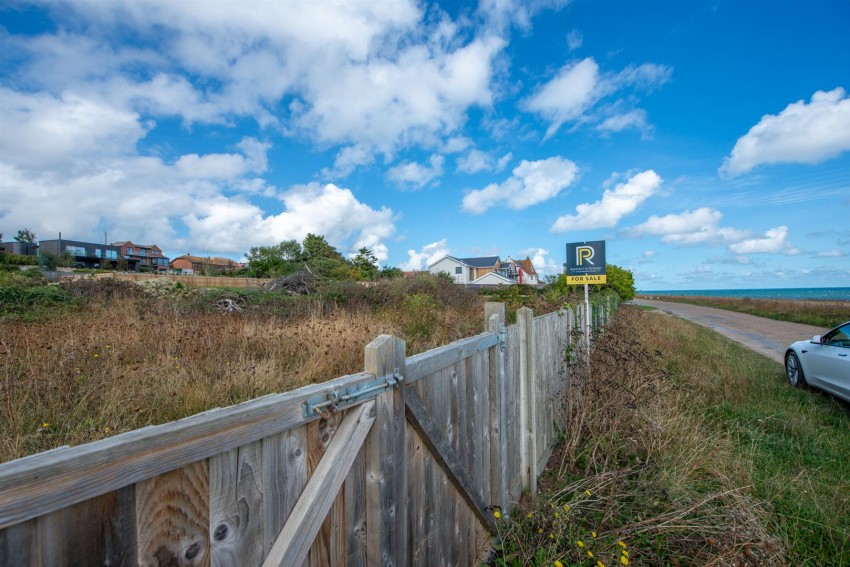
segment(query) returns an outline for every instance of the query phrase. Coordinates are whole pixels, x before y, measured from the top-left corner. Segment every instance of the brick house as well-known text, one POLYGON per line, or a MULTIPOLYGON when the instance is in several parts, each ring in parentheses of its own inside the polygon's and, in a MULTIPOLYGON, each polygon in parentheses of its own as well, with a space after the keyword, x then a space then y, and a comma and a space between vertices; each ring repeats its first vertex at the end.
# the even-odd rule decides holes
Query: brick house
POLYGON ((175 258, 171 263, 172 269, 180 271, 186 274, 203 275, 213 275, 235 270, 240 268, 240 264, 232 259, 219 257, 200 257, 187 254, 175 258))
POLYGON ((120 248, 121 257, 127 260, 128 264, 136 271, 144 270, 147 271, 167 271, 169 267, 169 258, 164 256, 162 250, 156 245, 149 245, 135 244, 130 241, 112 242, 112 245, 120 248))

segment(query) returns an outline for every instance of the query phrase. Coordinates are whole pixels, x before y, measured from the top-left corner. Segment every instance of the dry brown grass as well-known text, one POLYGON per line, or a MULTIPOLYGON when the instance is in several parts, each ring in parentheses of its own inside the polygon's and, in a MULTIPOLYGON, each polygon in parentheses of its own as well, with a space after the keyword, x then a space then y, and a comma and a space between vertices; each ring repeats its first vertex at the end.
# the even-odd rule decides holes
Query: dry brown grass
POLYGON ((216 407, 227 406, 273 392, 281 392, 363 370, 363 347, 380 334, 393 334, 408 339, 408 353, 416 353, 481 331, 483 316, 479 301, 465 301, 457 307, 441 306, 426 294, 391 310, 337 309, 314 301, 296 316, 281 317, 262 310, 233 314, 175 308, 175 303, 137 298, 120 298, 94 303, 82 311, 41 322, 4 322, 0 337, 0 462, 67 444, 79 444, 148 425, 164 423, 216 407))
POLYGON ((781 299, 760 299, 735 297, 693 296, 676 296, 644 294, 636 296, 640 298, 668 301, 714 307, 751 314, 778 320, 789 321, 823 327, 830 328, 850 320, 850 301, 793 300, 781 299))

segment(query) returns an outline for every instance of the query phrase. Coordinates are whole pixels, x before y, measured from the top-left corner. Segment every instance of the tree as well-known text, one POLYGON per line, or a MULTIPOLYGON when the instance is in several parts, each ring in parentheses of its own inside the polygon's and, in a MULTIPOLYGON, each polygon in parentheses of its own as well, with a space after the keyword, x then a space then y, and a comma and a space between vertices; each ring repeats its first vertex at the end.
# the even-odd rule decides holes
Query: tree
POLYGON ((636 293, 632 271, 621 268, 613 264, 606 264, 607 283, 598 290, 603 291, 610 290, 616 292, 622 301, 627 301, 633 299, 636 293))
POLYGON ((350 261, 354 266, 362 272, 362 279, 370 280, 375 278, 378 272, 378 260, 370 249, 363 247, 358 250, 358 254, 350 261))
POLYGON ((295 239, 283 241, 277 245, 252 247, 247 255, 248 263, 248 272, 255 277, 278 277, 296 272, 301 269, 305 256, 301 246, 295 239))
POLYGON ((327 242, 324 236, 308 233, 304 239, 302 245, 304 255, 308 262, 314 260, 321 258, 325 258, 345 262, 344 257, 331 245, 327 242))
POLYGON ((24 243, 34 243, 36 239, 36 236, 34 232, 27 228, 23 228, 25 229, 18 230, 17 234, 14 238, 17 242, 24 243))

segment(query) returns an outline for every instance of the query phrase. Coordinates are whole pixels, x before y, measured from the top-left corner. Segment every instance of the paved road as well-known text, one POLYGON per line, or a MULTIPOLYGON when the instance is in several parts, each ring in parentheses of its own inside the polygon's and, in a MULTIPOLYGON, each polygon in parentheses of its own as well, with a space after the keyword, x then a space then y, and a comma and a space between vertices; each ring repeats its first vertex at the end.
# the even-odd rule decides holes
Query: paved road
POLYGON ((787 346, 797 340, 809 339, 814 335, 823 334, 827 329, 801 324, 774 320, 721 309, 662 301, 635 299, 632 303, 654 307, 669 314, 674 315, 712 329, 725 336, 749 348, 783 364, 787 346))

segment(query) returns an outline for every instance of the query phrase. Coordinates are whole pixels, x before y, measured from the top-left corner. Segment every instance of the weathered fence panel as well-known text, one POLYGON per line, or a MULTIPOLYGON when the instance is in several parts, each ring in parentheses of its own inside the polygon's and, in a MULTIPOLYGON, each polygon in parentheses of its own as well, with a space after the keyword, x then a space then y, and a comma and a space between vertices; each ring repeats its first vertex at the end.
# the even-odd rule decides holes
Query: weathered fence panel
MULTIPOLYGON (((585 356, 590 339, 582 334, 584 313, 567 310, 535 318, 529 309, 519 310, 516 325, 505 326, 505 305, 491 303, 485 308, 484 333, 408 358, 403 340, 383 335, 365 347, 364 372, 222 409, 74 448, 63 448, 0 465, 0 565, 245 566, 263 565, 332 566, 474 565, 495 531, 493 510, 508 512, 526 490, 534 493, 538 471, 543 469, 566 418, 563 403, 569 387, 569 356, 585 356)), ((591 317, 598 326, 607 323, 611 307, 591 317)))

